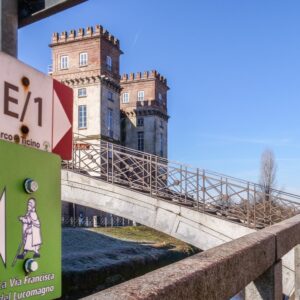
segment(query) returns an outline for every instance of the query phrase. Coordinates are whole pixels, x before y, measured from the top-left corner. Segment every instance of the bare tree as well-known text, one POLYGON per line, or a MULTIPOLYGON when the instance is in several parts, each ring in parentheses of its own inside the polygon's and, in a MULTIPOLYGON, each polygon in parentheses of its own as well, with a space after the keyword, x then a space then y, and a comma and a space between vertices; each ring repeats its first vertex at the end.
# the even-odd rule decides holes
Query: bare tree
POLYGON ((272 189, 274 189, 276 184, 276 177, 277 167, 274 154, 272 150, 268 149, 266 149, 262 154, 261 158, 260 173, 260 183, 262 192, 266 201, 269 201, 272 193, 272 189))

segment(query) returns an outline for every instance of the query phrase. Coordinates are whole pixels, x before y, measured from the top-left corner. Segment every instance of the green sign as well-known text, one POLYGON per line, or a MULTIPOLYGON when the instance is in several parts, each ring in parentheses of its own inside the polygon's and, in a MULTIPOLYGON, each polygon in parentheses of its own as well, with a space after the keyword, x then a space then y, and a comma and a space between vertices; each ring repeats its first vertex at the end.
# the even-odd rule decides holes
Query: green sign
POLYGON ((54 154, 6 142, 0 140, 0 160, 1 164, 0 171, 0 300, 33 299, 54 299, 61 297, 61 221, 60 178, 60 157, 54 154))

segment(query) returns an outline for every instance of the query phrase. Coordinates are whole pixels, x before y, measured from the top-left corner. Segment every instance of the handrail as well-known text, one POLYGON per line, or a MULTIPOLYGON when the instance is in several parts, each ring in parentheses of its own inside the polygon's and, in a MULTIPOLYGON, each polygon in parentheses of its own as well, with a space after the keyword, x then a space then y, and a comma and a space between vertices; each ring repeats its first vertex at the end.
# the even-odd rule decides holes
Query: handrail
MULTIPOLYGON (((207 174, 208 174, 234 180, 243 183, 248 183, 252 185, 257 187, 261 187, 262 186, 258 183, 257 183, 239 178, 222 173, 214 171, 207 169, 198 168, 190 164, 184 163, 174 160, 169 160, 165 158, 152 154, 123 146, 117 144, 113 144, 116 146, 120 148, 120 149, 124 149, 128 151, 130 151, 139 155, 145 155, 159 159, 162 162, 179 164, 185 167, 196 170, 197 169, 202 172, 203 170, 207 174)), ((282 190, 271 188, 270 191, 277 193, 285 194, 299 199, 300 201, 300 195, 293 193, 286 192, 282 190)), ((76 133, 74 133, 74 136, 90 139, 88 136, 76 133)), ((90 142, 86 142, 84 139, 85 143, 93 145, 98 146, 98 144, 90 142)), ((101 137, 97 140, 101 141, 101 137)), ((114 143, 108 142, 106 143, 110 144, 114 143)), ((91 138, 91 140, 96 140, 93 138, 91 138)), ((73 140, 78 141, 76 138, 73 140)))

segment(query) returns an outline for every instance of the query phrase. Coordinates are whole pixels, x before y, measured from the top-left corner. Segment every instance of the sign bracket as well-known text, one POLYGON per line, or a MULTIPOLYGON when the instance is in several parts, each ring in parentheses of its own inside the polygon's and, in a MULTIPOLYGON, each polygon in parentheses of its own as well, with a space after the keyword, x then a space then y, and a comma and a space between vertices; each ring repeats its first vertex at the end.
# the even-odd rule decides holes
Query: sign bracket
POLYGON ((18 37, 17 35, 18 29, 47 17, 84 2, 88 0, 0 0, 0 51, 4 52, 14 57, 17 57, 18 41, 18 37))

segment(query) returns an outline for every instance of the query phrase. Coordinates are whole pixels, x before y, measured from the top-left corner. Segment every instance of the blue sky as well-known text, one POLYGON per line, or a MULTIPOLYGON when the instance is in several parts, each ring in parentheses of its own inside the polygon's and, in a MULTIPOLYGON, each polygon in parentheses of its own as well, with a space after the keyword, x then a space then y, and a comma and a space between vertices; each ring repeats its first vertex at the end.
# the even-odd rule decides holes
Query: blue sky
POLYGON ((300 167, 300 100, 300 32, 300 1, 258 0, 245 1, 237 0, 190 0, 186 1, 156 0, 147 1, 135 0, 90 0, 85 3, 22 29, 19 32, 19 58, 45 73, 50 62, 50 51, 48 47, 52 32, 56 32, 101 24, 120 40, 124 54, 121 59, 121 73, 156 69, 167 78, 170 87, 169 98, 169 159, 185 162, 193 165, 253 181, 258 181, 260 156, 264 149, 269 148, 274 151, 278 165, 277 186, 287 191, 300 193, 299 179, 300 167))

